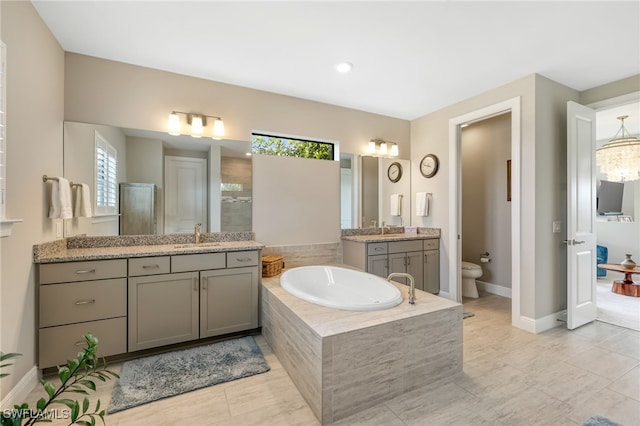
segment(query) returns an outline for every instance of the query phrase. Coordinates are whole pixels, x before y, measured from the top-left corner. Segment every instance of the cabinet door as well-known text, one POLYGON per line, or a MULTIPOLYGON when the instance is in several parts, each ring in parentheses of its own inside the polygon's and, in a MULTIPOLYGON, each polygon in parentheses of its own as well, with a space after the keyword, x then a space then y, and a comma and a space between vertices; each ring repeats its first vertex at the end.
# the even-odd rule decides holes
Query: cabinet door
POLYGON ((199 283, 197 272, 135 277, 130 277, 128 281, 129 309, 128 307, 129 352, 192 340, 199 338, 198 318, 199 283))
MULTIPOLYGON (((407 273, 407 262, 406 253, 395 253, 393 254, 389 254, 389 273, 399 272, 402 273, 407 273)), ((394 278, 393 280, 400 283, 404 284, 408 284, 408 280, 404 278, 394 278)))
POLYGON ((424 290, 434 294, 438 294, 440 290, 439 257, 439 250, 430 250, 424 252, 424 290))
POLYGON ((201 285, 200 308, 200 338, 225 334, 238 331, 253 329, 258 327, 258 296, 259 288, 258 267, 247 267, 210 271, 204 271, 200 273, 201 285))
POLYGON ((380 255, 367 256, 367 272, 385 278, 388 276, 387 254, 380 255))
POLYGON ((424 270, 423 251, 418 251, 414 252, 410 252, 406 254, 407 263, 406 272, 410 274, 414 278, 415 288, 420 290, 424 290, 424 270))

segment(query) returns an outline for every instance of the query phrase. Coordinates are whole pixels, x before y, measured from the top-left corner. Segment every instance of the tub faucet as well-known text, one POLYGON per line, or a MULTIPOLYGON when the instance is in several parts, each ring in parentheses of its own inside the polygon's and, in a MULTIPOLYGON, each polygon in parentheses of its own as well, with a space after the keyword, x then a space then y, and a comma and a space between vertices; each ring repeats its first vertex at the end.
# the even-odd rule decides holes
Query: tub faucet
POLYGON ((408 278, 410 284, 409 285, 409 289, 408 300, 409 304, 415 304, 415 286, 414 279, 411 274, 399 272, 388 274, 387 281, 391 281, 393 278, 397 277, 401 277, 408 278))
POLYGON ((201 223, 199 223, 195 225, 194 234, 195 244, 199 244, 200 243, 201 231, 201 223))

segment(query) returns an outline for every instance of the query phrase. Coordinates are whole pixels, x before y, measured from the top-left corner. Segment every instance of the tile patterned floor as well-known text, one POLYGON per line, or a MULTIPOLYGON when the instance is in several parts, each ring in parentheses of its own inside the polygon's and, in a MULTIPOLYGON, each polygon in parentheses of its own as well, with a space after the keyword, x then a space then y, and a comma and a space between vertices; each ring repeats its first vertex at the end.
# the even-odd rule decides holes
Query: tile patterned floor
MULTIPOLYGON (((422 388, 340 421, 339 425, 428 425, 511 425, 561 426, 578 425, 592 415, 602 415, 628 426, 640 425, 640 333, 598 321, 570 332, 561 326, 537 336, 510 326, 510 300, 494 295, 487 295, 478 299, 465 301, 465 309, 476 315, 464 321, 464 373, 459 376, 422 388)), ((257 341, 272 369, 267 373, 207 388, 124 411, 105 417, 108 426, 213 425, 318 425, 317 420, 262 337, 258 336, 257 341)), ((100 398, 103 405, 108 403, 113 382, 100 385, 92 399, 100 398)), ((33 402, 42 394, 39 387, 30 395, 33 402)), ((111 365, 114 370, 119 371, 120 365, 111 365)))

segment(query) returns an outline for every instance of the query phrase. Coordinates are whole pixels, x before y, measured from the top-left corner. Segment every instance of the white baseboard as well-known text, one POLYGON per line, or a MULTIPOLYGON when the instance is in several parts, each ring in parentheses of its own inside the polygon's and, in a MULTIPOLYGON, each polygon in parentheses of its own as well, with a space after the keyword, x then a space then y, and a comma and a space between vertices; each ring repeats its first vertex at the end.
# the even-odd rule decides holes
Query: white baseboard
POLYGON ((449 299, 451 299, 450 293, 448 292, 443 291, 439 291, 439 294, 438 292, 437 296, 449 299))
POLYGON ((13 408, 14 405, 19 405, 25 402, 30 393, 39 382, 39 371, 37 366, 33 366, 22 378, 0 402, 0 406, 3 409, 8 409, 13 408))
POLYGON ((478 290, 501 296, 503 297, 512 298, 512 289, 510 288, 494 284, 478 280, 476 280, 476 285, 477 283, 478 290))
POLYGON ((558 320, 566 317, 566 310, 564 310, 541 318, 535 319, 523 316, 520 317, 518 323, 513 325, 535 334, 541 333, 559 326, 564 326, 565 322, 558 320))

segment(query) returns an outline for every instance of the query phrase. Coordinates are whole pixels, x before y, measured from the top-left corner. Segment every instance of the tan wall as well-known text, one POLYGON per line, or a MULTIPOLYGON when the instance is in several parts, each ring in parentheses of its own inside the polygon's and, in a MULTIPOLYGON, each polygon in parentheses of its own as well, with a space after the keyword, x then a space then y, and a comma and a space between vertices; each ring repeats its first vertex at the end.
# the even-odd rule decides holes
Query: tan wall
POLYGON ((314 243, 331 243, 340 241, 340 163, 336 161, 316 160, 255 154, 252 158, 253 164, 253 227, 257 240, 269 246, 309 244, 314 243))
POLYGON ((15 225, 11 236, 0 239, 1 277, 0 306, 1 324, 0 349, 4 352, 18 352, 24 355, 5 371, 12 374, 0 380, 0 397, 5 398, 7 394, 36 364, 36 346, 35 269, 32 263, 32 245, 55 239, 55 228, 54 221, 47 219, 48 207, 45 188, 49 186, 42 183, 42 175, 63 175, 63 148, 62 143, 64 102, 64 54, 61 48, 42 21, 30 2, 10 2, 2 1, 1 36, 7 47, 7 149, 8 153, 7 172, 7 216, 24 219, 22 223, 15 225))
POLYGON ((640 74, 612 82, 580 92, 580 104, 587 105, 600 101, 605 100, 635 92, 640 92, 640 74))
POLYGON ((461 143, 462 175, 462 260, 480 265, 484 271, 480 281, 511 288, 511 202, 507 200, 507 160, 511 160, 511 114, 505 114, 480 121, 462 129, 461 143), (481 254, 486 252, 490 254, 491 263, 480 263, 481 254))
POLYGON ((536 289, 535 293, 536 319, 566 309, 567 294, 566 247, 562 242, 566 237, 567 193, 567 102, 579 100, 579 93, 574 90, 541 76, 536 77, 536 145, 535 160, 537 165, 535 183, 536 202, 535 207, 535 228, 536 242, 535 251, 536 289), (552 221, 561 221, 561 233, 552 233, 552 221))
MULTIPOLYGON (((95 123, 148 130, 165 131, 169 112, 173 110, 219 115, 225 120, 226 139, 249 141, 253 130, 340 141, 340 152, 364 153, 371 138, 382 138, 398 142, 401 157, 409 158, 409 121, 402 120, 301 99, 254 90, 76 54, 66 53, 65 86, 65 120, 95 123)), ((288 227, 301 228, 308 226, 306 215, 295 214, 304 210, 302 199, 291 199, 285 210, 290 213, 288 226, 273 230, 273 221, 259 221, 270 209, 263 211, 259 203, 260 189, 255 186, 256 203, 253 207, 254 230, 257 236, 277 234, 279 243, 286 244, 288 227)), ((336 214, 336 228, 321 230, 316 241, 305 238, 305 242, 333 242, 339 240, 339 209, 328 208, 327 214, 336 214)), ((317 181, 339 178, 339 168, 335 167, 335 176, 314 175, 317 181)), ((272 181, 271 176, 265 176, 254 170, 254 181, 272 181)), ((331 204, 339 206, 339 191, 337 187, 331 204)), ((291 242, 300 241, 301 235, 290 235, 291 242)), ((309 169, 299 169, 298 173, 307 173, 309 169)))
POLYGON ((201 113, 221 116, 225 123, 226 139, 249 141, 252 130, 270 131, 291 135, 320 138, 340 141, 340 152, 364 153, 371 138, 381 138, 398 142, 401 158, 409 158, 409 125, 408 121, 281 95, 106 60, 70 53, 65 53, 65 119, 68 120, 166 132, 168 116, 172 110, 201 113))
POLYGON ((456 195, 449 192, 449 174, 452 166, 449 156, 449 120, 453 118, 520 96, 521 116, 521 140, 522 148, 521 157, 528 160, 521 165, 521 185, 523 189, 521 199, 522 225, 521 240, 523 255, 523 261, 521 265, 521 314, 531 318, 535 315, 534 299, 535 293, 535 262, 533 249, 535 245, 535 193, 530 189, 535 187, 535 85, 536 75, 531 75, 491 90, 417 119, 411 122, 412 182, 412 192, 430 192, 434 195, 430 217, 420 217, 412 216, 412 224, 418 226, 441 227, 440 257, 441 291, 450 292, 450 286, 455 277, 449 277, 449 263, 456 260, 452 257, 456 250, 449 245, 450 232, 449 215, 455 213, 449 211, 450 197, 456 195), (440 170, 434 177, 427 179, 420 174, 419 167, 420 160, 428 153, 436 154, 440 161, 440 170))

